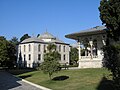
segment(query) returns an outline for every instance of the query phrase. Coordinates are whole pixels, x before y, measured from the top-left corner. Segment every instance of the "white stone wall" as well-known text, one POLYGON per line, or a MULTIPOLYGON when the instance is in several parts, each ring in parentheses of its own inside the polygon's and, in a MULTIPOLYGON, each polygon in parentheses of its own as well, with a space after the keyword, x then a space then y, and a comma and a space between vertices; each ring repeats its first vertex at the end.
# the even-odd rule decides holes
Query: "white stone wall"
POLYGON ((57 49, 59 53, 61 54, 61 58, 60 62, 61 64, 65 64, 65 63, 69 64, 69 58, 70 46, 69 45, 61 44, 57 44, 57 49), (61 45, 61 48, 60 53, 59 50, 59 45, 61 45), (64 54, 65 56, 65 61, 64 58, 64 54), (65 50, 64 52, 64 48, 65 46, 65 50))
POLYGON ((24 62, 24 54, 25 56, 25 60, 27 63, 27 67, 32 67, 32 66, 34 59, 34 43, 28 43, 24 44, 20 44, 18 48, 18 58, 19 60, 19 55, 21 51, 22 60, 23 64, 24 62), (29 59, 29 55, 31 55, 30 61, 29 59), (29 44, 31 48, 30 47, 30 52, 29 49, 29 44), (24 52, 24 48, 25 46, 25 50, 24 52), (21 50, 20 49, 21 46, 21 50))
POLYGON ((90 56, 81 56, 79 62, 78 61, 79 65, 78 67, 81 68, 100 68, 104 65, 102 65, 102 61, 104 57, 103 50, 102 52, 102 48, 105 44, 106 37, 105 33, 103 36, 103 34, 99 34, 99 35, 85 36, 80 38, 79 40, 81 41, 87 38, 88 38, 89 41, 92 41, 96 39, 97 41, 97 55, 95 58, 93 55, 92 59, 90 56))
POLYGON ((79 61, 79 67, 77 68, 100 68, 104 65, 102 65, 102 60, 90 60, 92 61, 88 60, 81 60, 83 61, 79 61))
MULTIPOLYGON (((18 48, 18 60, 19 58, 20 51, 21 51, 22 60, 23 64, 24 62, 24 54, 26 57, 27 67, 31 67, 32 68, 33 67, 33 63, 42 63, 44 60, 44 44, 46 47, 45 46, 46 51, 47 49, 48 44, 41 43, 25 43, 25 44, 20 44, 18 48), (42 59, 38 60, 38 54, 42 55, 41 56, 41 58, 42 59), (40 44, 41 48, 40 47, 40 51, 38 51, 38 48, 39 44, 40 44), (31 56, 31 60, 29 60, 29 53, 31 56), (29 45, 31 46, 30 50, 31 49, 29 52, 29 45), (25 45, 25 52, 24 49, 24 45, 25 45), (20 46, 21 48, 21 50, 20 50, 20 46)), ((69 63, 69 53, 70 49, 69 45, 61 44, 57 44, 57 49, 59 53, 61 54, 61 58, 60 62, 61 64, 66 63, 70 64, 69 63), (59 45, 61 45, 61 51, 59 52, 59 45), (65 47, 65 53, 64 50, 64 45, 65 47), (64 58, 64 54, 65 56, 65 61, 64 58)))

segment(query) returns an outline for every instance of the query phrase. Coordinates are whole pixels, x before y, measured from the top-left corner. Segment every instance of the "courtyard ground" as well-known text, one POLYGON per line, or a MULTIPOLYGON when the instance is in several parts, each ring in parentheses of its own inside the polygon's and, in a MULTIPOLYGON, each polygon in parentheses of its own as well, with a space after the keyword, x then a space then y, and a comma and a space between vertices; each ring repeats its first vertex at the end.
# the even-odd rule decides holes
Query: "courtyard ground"
POLYGON ((97 68, 95 69, 79 69, 73 70, 75 69, 69 70, 61 70, 60 72, 53 74, 53 80, 50 80, 48 76, 48 74, 45 74, 41 71, 34 71, 21 74, 17 74, 17 76, 24 79, 37 84, 54 90, 113 90, 112 87, 113 89, 112 84, 112 82, 109 76, 109 80, 105 77, 108 77, 110 73, 107 69, 103 68, 97 68))
POLYGON ((39 86, 40 87, 37 87, 34 85, 28 83, 27 81, 27 84, 25 80, 24 82, 21 78, 18 78, 9 73, 4 70, 0 70, 0 90, 46 90, 46 88, 42 89, 44 88, 39 86))

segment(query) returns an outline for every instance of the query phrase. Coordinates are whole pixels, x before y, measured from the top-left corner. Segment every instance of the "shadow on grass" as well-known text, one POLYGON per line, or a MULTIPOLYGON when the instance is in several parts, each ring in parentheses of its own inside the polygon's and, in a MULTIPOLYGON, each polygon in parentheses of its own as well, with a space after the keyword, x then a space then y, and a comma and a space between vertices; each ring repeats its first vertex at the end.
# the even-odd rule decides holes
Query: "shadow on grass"
POLYGON ((69 78, 69 76, 57 76, 59 77, 55 77, 51 80, 57 81, 61 81, 65 80, 69 78))
POLYGON ((26 75, 22 76, 18 76, 23 79, 24 79, 32 76, 33 75, 26 75))
POLYGON ((114 84, 112 80, 108 80, 106 77, 103 77, 98 86, 96 89, 97 90, 115 90, 114 84))
POLYGON ((29 69, 12 69, 8 70, 8 72, 15 75, 19 75, 25 73, 35 71, 35 69, 31 69, 27 68, 29 69))

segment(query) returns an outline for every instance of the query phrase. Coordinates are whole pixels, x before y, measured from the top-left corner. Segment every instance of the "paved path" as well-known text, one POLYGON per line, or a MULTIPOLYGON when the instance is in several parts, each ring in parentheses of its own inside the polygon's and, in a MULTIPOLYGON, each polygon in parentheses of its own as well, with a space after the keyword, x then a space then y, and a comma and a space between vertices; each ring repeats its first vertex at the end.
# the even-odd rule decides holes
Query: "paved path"
POLYGON ((2 70, 0 70, 0 90, 44 90, 42 89, 41 89, 32 85, 29 84, 16 77, 15 77, 12 75, 2 70))
POLYGON ((69 67, 67 68, 62 68, 63 70, 67 69, 65 70, 72 70, 81 69, 77 67, 69 67))

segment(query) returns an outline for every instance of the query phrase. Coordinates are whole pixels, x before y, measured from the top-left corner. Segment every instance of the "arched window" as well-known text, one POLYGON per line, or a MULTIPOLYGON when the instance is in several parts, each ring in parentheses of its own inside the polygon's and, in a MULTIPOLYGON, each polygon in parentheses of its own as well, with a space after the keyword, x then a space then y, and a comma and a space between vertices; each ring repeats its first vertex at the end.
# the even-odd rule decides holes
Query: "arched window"
POLYGON ((63 60, 66 60, 66 55, 64 53, 63 58, 63 60))
POLYGON ((44 52, 46 52, 46 45, 44 45, 44 52))
POLYGON ((26 55, 24 53, 24 62, 26 59, 26 55))
POLYGON ((97 40, 95 40, 97 39, 93 40, 93 56, 97 56, 97 40))
POLYGON ((65 45, 63 48, 64 53, 66 50, 65 49, 65 45))
POLYGON ((19 51, 21 51, 21 46, 19 46, 19 51))
POLYGON ((26 50, 26 46, 24 44, 24 53, 26 50))
POLYGON ((41 50, 41 45, 39 43, 38 48, 39 53, 41 50))
POLYGON ((29 54, 29 60, 31 60, 31 54, 29 54))
POLYGON ((61 45, 59 45, 59 52, 61 52, 61 45))
POLYGON ((41 60, 41 54, 38 54, 38 60, 41 60))
POLYGON ((31 50, 31 45, 29 44, 28 48, 29 46, 29 53, 31 50))

